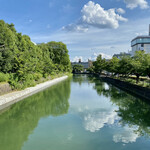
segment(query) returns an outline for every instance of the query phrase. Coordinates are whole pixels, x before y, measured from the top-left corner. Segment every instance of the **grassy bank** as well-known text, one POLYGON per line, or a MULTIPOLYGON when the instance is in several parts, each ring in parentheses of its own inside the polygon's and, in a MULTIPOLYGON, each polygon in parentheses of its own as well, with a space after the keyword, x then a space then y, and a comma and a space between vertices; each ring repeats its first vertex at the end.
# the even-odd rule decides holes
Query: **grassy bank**
POLYGON ((111 78, 117 79, 122 81, 127 82, 131 84, 138 85, 138 86, 150 88, 150 79, 146 77, 140 77, 138 82, 137 83, 136 76, 132 76, 124 77, 126 76, 121 76, 115 77, 117 76, 111 76, 111 78))
POLYGON ((70 76, 73 74, 69 73, 65 72, 67 73, 54 73, 51 75, 47 75, 49 76, 44 77, 40 74, 29 74, 24 80, 20 81, 19 80, 15 75, 16 74, 8 74, 0 73, 0 84, 9 83, 13 91, 14 90, 20 90, 25 89, 25 88, 34 86, 40 83, 47 82, 45 81, 51 80, 56 78, 61 77, 65 75, 70 76))

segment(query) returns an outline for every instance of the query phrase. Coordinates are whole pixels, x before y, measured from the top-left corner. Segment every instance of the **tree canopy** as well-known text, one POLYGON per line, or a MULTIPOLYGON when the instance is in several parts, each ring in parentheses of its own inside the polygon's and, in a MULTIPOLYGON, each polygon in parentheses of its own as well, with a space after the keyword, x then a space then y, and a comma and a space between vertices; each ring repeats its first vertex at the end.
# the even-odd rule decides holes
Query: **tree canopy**
POLYGON ((69 57, 68 52, 67 46, 64 43, 60 42, 52 42, 44 43, 37 45, 36 45, 31 41, 30 37, 26 35, 22 35, 21 33, 17 33, 16 29, 14 28, 14 24, 8 24, 6 23, 2 20, 0 20, 0 72, 6 74, 10 74, 10 83, 14 86, 18 86, 15 84, 19 84, 21 86, 29 86, 35 84, 35 81, 43 77, 45 78, 51 75, 57 74, 60 73, 71 72, 71 65, 69 57))
POLYGON ((99 74, 103 71, 107 71, 108 73, 112 73, 112 75, 125 75, 123 76, 135 75, 137 78, 137 82, 139 81, 139 77, 142 76, 149 76, 150 78, 150 54, 147 54, 143 51, 136 51, 135 55, 133 57, 127 56, 122 56, 119 60, 117 57, 113 57, 113 58, 107 61, 104 59, 102 59, 101 55, 97 57, 97 59, 93 64, 92 68, 89 70, 91 70, 95 73, 99 73, 99 74))

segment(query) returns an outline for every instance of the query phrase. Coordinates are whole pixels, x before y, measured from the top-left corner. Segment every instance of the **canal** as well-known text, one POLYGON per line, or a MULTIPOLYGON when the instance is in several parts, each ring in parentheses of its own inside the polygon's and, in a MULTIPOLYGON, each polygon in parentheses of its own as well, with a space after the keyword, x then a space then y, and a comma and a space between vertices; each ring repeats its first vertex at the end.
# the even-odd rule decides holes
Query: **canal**
POLYGON ((146 102, 102 81, 95 77, 83 75, 76 75, 64 81, 15 104, 8 108, 0 112, 0 150, 150 150, 150 105, 146 102))

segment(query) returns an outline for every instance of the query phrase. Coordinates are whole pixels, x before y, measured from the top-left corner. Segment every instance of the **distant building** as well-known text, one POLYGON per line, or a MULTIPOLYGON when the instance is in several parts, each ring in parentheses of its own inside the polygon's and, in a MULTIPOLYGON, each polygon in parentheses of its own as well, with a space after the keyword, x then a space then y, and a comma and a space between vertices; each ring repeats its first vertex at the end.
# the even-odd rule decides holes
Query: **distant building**
POLYGON ((149 27, 149 35, 142 36, 138 36, 131 41, 131 45, 132 49, 129 53, 122 52, 119 54, 114 54, 113 57, 117 57, 119 59, 123 56, 132 56, 130 57, 134 56, 136 51, 145 51, 145 53, 150 53, 150 24, 149 27))
POLYGON ((113 57, 118 57, 116 58, 121 59, 121 57, 126 56, 131 56, 131 54, 129 53, 122 52, 119 54, 114 54, 113 57))
POLYGON ((84 69, 84 72, 86 72, 88 68, 90 68, 92 65, 92 61, 90 60, 87 61, 89 62, 82 62, 80 58, 78 62, 73 62, 71 63, 72 65, 73 66, 77 64, 80 65, 82 65, 84 69))
POLYGON ((145 36, 138 36, 131 41, 131 43, 132 51, 130 52, 131 56, 134 56, 135 52, 138 51, 145 51, 145 53, 150 53, 150 24, 149 26, 149 35, 145 36))

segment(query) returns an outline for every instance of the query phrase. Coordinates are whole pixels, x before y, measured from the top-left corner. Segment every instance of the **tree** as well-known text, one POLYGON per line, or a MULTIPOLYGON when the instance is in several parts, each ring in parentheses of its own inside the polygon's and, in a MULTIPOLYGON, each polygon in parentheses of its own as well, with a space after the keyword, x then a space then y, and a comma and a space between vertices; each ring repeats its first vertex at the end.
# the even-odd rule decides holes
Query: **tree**
POLYGON ((0 72, 4 73, 8 73, 11 74, 11 78, 9 82, 14 86, 20 84, 21 86, 26 85, 25 87, 29 85, 33 85, 31 83, 35 84, 35 80, 36 80, 42 77, 46 77, 57 73, 57 74, 63 72, 63 73, 67 72, 71 72, 71 65, 69 57, 68 52, 67 46, 64 43, 60 42, 50 42, 46 44, 35 45, 31 40, 29 36, 18 33, 17 32, 14 26, 14 24, 8 24, 6 23, 2 20, 0 20, 0 72))
POLYGON ((143 66, 143 63, 145 59, 145 52, 143 51, 136 51, 135 56, 134 55, 131 61, 132 73, 132 74, 136 75, 136 80, 138 84, 139 81, 139 77, 144 74, 145 66, 143 66))
POLYGON ((143 63, 142 63, 144 70, 143 74, 146 76, 148 76, 150 79, 150 54, 145 54, 143 63))
POLYGON ((99 55, 96 60, 97 61, 93 62, 93 68, 95 73, 101 74, 101 72, 105 69, 106 65, 106 60, 101 58, 103 57, 100 55, 99 55))
POLYGON ((118 71, 119 65, 119 59, 117 57, 113 57, 112 59, 108 61, 106 66, 105 69, 109 72, 116 74, 119 73, 119 69, 118 71))
POLYGON ((131 60, 132 62, 132 60, 130 56, 124 56, 120 59, 122 60, 119 60, 119 62, 117 66, 117 70, 119 74, 122 74, 126 76, 127 75, 131 74, 132 70, 131 60))
POLYGON ((73 65, 73 73, 81 73, 83 70, 83 65, 78 64, 74 64, 76 65, 73 65))

